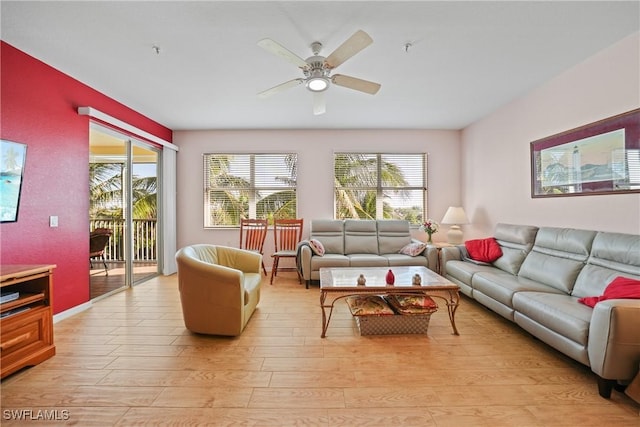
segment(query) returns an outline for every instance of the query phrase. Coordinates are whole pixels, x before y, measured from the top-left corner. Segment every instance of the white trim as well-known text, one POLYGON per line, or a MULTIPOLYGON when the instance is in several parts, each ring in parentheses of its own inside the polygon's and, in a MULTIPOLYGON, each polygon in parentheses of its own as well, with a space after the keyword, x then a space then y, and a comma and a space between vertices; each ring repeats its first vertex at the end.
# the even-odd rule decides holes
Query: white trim
POLYGON ((56 323, 72 316, 88 309, 92 307, 92 303, 93 302, 89 301, 64 311, 53 316, 53 323, 56 323))
POLYGON ((177 153, 173 151, 163 150, 162 161, 162 188, 160 225, 162 228, 162 274, 169 275, 177 272, 177 267, 175 257, 177 241, 176 231, 177 229, 177 196, 176 173, 176 161, 177 153))
POLYGON ((150 141, 160 144, 164 147, 169 148, 175 151, 179 151, 179 147, 169 142, 129 124, 102 112, 91 107, 78 107, 78 114, 82 115, 86 115, 117 127, 121 129, 132 133, 150 141))

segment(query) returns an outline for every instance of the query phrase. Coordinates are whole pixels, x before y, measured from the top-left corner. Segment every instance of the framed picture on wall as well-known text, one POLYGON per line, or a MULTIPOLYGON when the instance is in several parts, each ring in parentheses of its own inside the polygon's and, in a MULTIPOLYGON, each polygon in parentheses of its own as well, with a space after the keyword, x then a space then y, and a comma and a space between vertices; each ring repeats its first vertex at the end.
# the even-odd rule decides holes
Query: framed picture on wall
POLYGON ((531 163, 531 194, 532 198, 629 193, 640 193, 640 108, 536 141, 530 143, 531 163))
POLYGON ((27 145, 6 140, 0 140, 0 222, 16 222, 18 218, 18 214, 26 155, 27 145))

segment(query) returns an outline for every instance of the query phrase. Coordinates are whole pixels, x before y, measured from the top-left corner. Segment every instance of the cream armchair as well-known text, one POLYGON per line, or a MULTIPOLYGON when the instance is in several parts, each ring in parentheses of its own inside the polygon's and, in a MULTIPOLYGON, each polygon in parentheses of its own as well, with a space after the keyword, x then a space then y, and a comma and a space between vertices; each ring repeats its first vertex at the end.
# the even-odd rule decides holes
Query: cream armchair
POLYGON ((240 335, 253 313, 260 299, 261 266, 262 254, 236 248, 203 244, 196 244, 181 248, 176 254, 180 297, 185 325, 191 332, 216 335, 235 336, 240 335))

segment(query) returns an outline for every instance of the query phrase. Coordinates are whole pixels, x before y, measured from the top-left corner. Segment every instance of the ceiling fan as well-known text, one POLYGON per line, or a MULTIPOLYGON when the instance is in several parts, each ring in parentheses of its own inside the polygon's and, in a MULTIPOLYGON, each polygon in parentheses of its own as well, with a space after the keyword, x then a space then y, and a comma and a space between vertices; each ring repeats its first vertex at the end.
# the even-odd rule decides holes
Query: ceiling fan
POLYGON ((325 113, 326 109, 324 93, 331 83, 373 95, 377 93, 381 86, 377 83, 341 74, 331 75, 331 71, 368 46, 373 42, 370 36, 363 30, 359 30, 348 39, 327 57, 319 56, 322 44, 316 41, 311 44, 313 55, 305 60, 272 39, 266 38, 259 41, 258 45, 268 51, 292 63, 300 68, 304 74, 304 78, 297 78, 283 83, 259 93, 257 97, 264 98, 304 83, 309 91, 313 92, 314 98, 313 111, 316 116, 325 113))

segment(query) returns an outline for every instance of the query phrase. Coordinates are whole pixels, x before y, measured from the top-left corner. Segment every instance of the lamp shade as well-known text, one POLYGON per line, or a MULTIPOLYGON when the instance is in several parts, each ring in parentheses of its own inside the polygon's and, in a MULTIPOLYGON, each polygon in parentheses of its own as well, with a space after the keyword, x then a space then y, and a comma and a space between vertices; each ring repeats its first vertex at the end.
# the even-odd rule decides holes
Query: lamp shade
POLYGON ((468 219, 463 208, 461 207, 449 207, 444 216, 441 222, 443 224, 452 224, 456 225, 469 223, 468 219))

